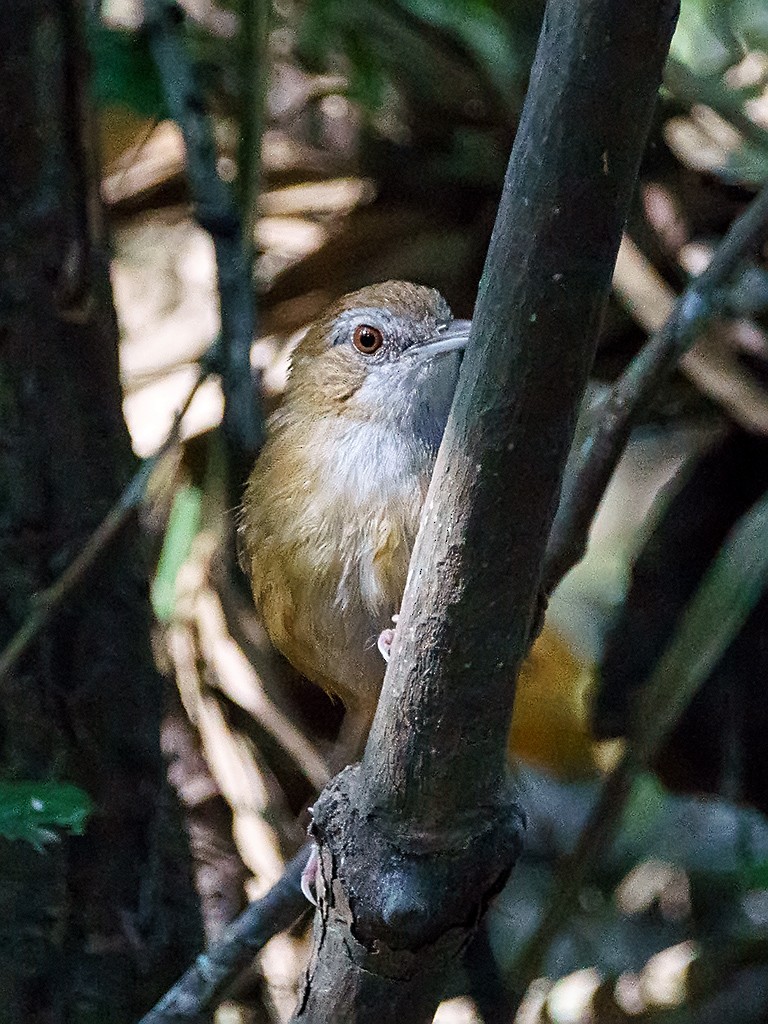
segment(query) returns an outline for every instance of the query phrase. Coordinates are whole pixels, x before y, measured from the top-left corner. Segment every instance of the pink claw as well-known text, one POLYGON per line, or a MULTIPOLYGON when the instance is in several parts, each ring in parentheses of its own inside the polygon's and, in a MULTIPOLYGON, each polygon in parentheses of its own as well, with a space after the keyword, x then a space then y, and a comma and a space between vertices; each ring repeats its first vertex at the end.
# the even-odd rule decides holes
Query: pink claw
POLYGON ((318 903, 315 893, 317 875, 320 865, 317 845, 313 843, 308 861, 301 874, 301 889, 306 898, 313 906, 317 907, 318 903))
POLYGON ((387 628, 381 632, 377 640, 377 646, 380 653, 387 664, 390 661, 391 647, 394 640, 395 632, 394 628, 387 628))
MULTIPOLYGON (((377 646, 379 651, 385 662, 389 663, 391 654, 391 649, 395 634, 395 628, 387 628, 382 631, 377 640, 377 646)), ((397 624, 400 615, 396 614, 392 616, 393 623, 397 624)))

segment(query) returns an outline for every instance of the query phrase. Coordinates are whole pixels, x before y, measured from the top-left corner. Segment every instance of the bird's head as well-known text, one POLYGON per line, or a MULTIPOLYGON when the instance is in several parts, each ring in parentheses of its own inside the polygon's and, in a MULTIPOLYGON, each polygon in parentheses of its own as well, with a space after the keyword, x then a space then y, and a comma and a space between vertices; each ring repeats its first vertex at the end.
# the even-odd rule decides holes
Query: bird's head
POLYGON ((389 281, 348 294, 332 306, 312 325, 294 353, 285 403, 292 415, 337 416, 361 422, 371 422, 413 432, 424 445, 438 447, 455 389, 461 354, 468 338, 470 321, 454 320, 445 299, 435 290, 406 282, 389 281))

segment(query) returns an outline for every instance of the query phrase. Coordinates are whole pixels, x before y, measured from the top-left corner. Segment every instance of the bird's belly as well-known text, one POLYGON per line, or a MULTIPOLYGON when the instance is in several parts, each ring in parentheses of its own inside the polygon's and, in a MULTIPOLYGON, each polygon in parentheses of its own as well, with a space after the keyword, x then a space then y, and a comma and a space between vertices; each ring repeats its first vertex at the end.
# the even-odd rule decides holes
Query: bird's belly
POLYGON ((372 710, 375 706, 382 683, 386 666, 377 646, 378 635, 391 624, 392 615, 398 610, 405 576, 398 591, 375 612, 367 608, 358 591, 351 587, 334 565, 327 567, 338 571, 319 571, 316 564, 303 567, 295 563, 290 567, 296 573, 288 589, 281 592, 291 594, 290 608, 286 609, 268 598, 260 603, 265 623, 275 645, 288 660, 311 681, 341 698, 348 707, 372 710))
POLYGON ((390 627, 401 602, 416 522, 409 528, 374 515, 367 519, 365 536, 332 531, 336 545, 322 545, 311 534, 303 544, 280 545, 254 558, 252 575, 255 594, 265 625, 276 647, 306 678, 341 698, 347 706, 372 711, 376 705, 386 666, 376 644, 381 631, 390 627))
POLYGON ((362 428, 339 437, 325 435, 321 453, 333 451, 333 458, 319 458, 316 438, 292 446, 302 457, 294 471, 277 473, 276 441, 268 453, 264 473, 252 475, 244 525, 251 562, 251 577, 255 599, 274 644, 308 679, 340 697, 350 707, 374 709, 386 667, 376 641, 400 607, 412 548, 431 471, 427 450, 412 451, 391 433, 362 428))
POLYGON ((325 613, 316 611, 310 629, 294 628, 285 654, 309 679, 340 698, 347 707, 373 711, 382 685, 386 666, 377 646, 377 639, 382 630, 391 624, 391 615, 376 617, 366 612, 362 607, 348 607, 342 611, 327 605, 325 613))

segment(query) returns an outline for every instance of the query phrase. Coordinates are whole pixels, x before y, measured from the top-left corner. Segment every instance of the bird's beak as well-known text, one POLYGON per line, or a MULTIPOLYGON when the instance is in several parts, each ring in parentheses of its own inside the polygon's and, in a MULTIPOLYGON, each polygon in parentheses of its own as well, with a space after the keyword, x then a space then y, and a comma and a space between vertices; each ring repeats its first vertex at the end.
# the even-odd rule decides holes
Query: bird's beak
POLYGON ((408 349, 405 354, 419 361, 432 358, 442 354, 464 349, 467 343, 471 326, 471 320, 454 320, 438 327, 433 335, 423 344, 408 349))

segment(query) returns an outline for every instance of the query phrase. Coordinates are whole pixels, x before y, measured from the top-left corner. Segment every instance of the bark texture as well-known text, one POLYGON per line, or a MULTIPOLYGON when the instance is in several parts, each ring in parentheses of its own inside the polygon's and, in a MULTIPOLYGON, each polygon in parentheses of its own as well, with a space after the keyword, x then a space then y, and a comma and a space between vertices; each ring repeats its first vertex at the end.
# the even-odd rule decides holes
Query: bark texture
MULTIPOLYGON (((85 788, 97 807, 83 837, 55 843, 40 854, 25 843, 0 841, 0 1018, 3 1022, 72 1021, 129 1022, 150 1005, 199 946, 200 931, 185 839, 167 794, 159 743, 162 687, 151 658, 146 578, 136 526, 130 525, 100 567, 10 678, 0 681, 0 773, 8 780, 66 780, 85 788)), ((84 6, 74 0, 16 0, 0 21, 0 118, 4 133, 0 164, 0 530, 0 647, 22 623, 36 595, 62 571, 118 496, 134 468, 118 382, 117 337, 93 154, 83 34, 84 6)))
POLYGON ((349 768, 328 787, 315 805, 314 830, 320 849, 321 875, 314 951, 296 1021, 324 1022, 428 1022, 486 906, 508 877, 520 848, 523 816, 513 800, 506 769, 506 738, 514 697, 513 683, 527 650, 536 611, 544 553, 623 227, 678 9, 675 0, 550 0, 481 284, 470 345, 427 501, 387 677, 362 764, 349 768))

